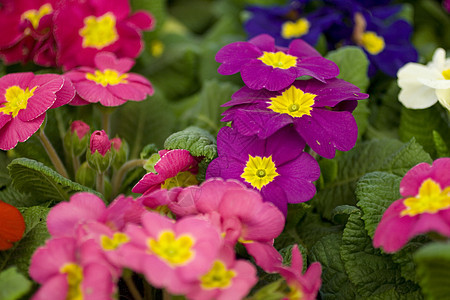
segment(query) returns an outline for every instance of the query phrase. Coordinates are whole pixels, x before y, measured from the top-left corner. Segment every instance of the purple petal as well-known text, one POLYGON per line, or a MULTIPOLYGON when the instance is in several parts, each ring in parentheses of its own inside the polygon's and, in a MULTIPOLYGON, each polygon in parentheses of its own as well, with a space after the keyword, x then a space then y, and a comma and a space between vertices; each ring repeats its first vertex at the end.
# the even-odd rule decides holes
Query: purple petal
POLYGON ((335 78, 339 73, 339 69, 335 63, 329 60, 322 57, 311 57, 307 58, 301 59, 296 68, 297 70, 297 77, 308 75, 313 77, 325 83, 325 79, 335 78))
POLYGON ((304 41, 300 39, 296 39, 291 42, 289 46, 289 49, 287 53, 288 54, 302 58, 307 57, 321 57, 321 55, 317 50, 304 41))
POLYGON ((281 129, 267 139, 265 153, 264 151, 264 156, 268 156, 272 155, 274 161, 277 167, 282 165, 296 158, 302 153, 305 146, 305 143, 301 137, 297 133, 293 128, 288 126, 281 129))
POLYGON ((248 42, 254 45, 260 49, 261 51, 272 52, 276 52, 275 43, 275 41, 273 37, 267 34, 261 34, 249 40, 248 42))
POLYGON ((218 72, 223 75, 229 75, 234 74, 241 71, 242 66, 249 62, 251 60, 261 56, 263 53, 255 46, 250 43, 246 42, 236 42, 225 46, 217 52, 215 59, 218 62, 223 64, 218 68, 218 72))

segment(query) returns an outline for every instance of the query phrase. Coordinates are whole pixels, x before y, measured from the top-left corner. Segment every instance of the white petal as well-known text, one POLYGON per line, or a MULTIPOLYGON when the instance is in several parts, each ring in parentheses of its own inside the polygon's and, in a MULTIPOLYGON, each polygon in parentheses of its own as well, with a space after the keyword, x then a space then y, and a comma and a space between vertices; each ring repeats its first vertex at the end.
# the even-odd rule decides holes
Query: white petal
POLYGON ((408 63, 400 69, 397 74, 398 80, 398 85, 402 88, 410 84, 420 84, 419 78, 432 79, 437 79, 440 74, 435 70, 423 65, 415 63, 408 63))
POLYGON ((436 90, 436 94, 441 105, 445 107, 446 109, 450 111, 450 89, 438 89, 440 90, 436 90))
POLYGON ((430 79, 421 77, 421 78, 418 79, 419 82, 431 88, 438 89, 449 89, 450 87, 450 80, 441 79, 443 80, 430 79))
POLYGON ((406 107, 412 109, 422 109, 427 108, 433 105, 437 102, 437 97, 435 93, 435 90, 426 86, 419 84, 415 85, 411 84, 401 90, 398 97, 400 102, 406 107))
POLYGON ((446 60, 446 54, 445 50, 441 48, 437 48, 434 53, 433 56, 432 60, 428 65, 434 68, 436 68, 440 70, 442 70, 445 64, 446 60))

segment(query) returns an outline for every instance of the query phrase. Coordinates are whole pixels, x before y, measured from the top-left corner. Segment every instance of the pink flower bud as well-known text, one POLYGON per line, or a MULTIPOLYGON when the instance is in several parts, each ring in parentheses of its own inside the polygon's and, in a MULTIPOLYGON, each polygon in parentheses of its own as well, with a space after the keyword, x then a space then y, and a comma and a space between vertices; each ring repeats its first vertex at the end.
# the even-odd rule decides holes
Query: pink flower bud
POLYGON ((113 144, 112 145, 116 151, 119 151, 122 144, 122 140, 120 138, 116 137, 112 139, 109 141, 113 144))
POLYGON ((73 121, 70 127, 70 128, 72 135, 75 131, 80 141, 90 130, 90 126, 82 121, 78 120, 74 121, 73 121))
POLYGON ((111 149, 111 143, 108 137, 108 136, 104 130, 97 130, 92 133, 90 140, 90 146, 91 154, 94 154, 96 150, 103 156, 111 149))

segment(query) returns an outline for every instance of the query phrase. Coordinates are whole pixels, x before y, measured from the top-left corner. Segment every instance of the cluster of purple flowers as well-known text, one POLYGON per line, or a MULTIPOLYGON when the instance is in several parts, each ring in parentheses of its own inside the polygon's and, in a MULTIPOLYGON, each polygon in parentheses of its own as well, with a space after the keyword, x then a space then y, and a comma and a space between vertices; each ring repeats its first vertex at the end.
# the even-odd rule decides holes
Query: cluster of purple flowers
POLYGON ((217 177, 238 179, 249 187, 259 191, 265 200, 274 203, 285 215, 287 211, 287 204, 309 201, 317 191, 313 182, 320 177, 319 165, 312 155, 304 151, 306 144, 314 152, 325 158, 334 158, 336 150, 348 151, 355 145, 357 138, 357 127, 352 111, 357 107, 357 100, 366 99, 368 95, 360 92, 359 88, 343 80, 335 78, 339 73, 338 65, 324 58, 312 47, 300 39, 292 41, 288 48, 276 46, 274 38, 263 33, 247 42, 235 42, 224 47, 216 54, 216 60, 222 64, 219 68, 219 74, 228 75, 240 72, 245 86, 232 95, 232 100, 223 106, 231 107, 224 112, 223 121, 231 122, 232 126, 222 128, 217 135, 218 158, 212 161, 207 169, 206 178, 217 177), (305 80, 298 80, 302 76, 310 76, 305 80))
POLYGON ((277 45, 286 46, 296 38, 301 38, 315 46, 321 36, 325 37, 329 49, 335 49, 343 45, 358 45, 365 51, 370 61, 369 75, 375 74, 377 69, 390 76, 395 77, 398 69, 408 62, 417 62, 418 55, 410 40, 412 33, 412 26, 404 20, 399 18, 398 13, 402 10, 402 5, 392 5, 390 0, 377 1, 361 0, 326 0, 330 5, 315 6, 311 0, 290 0, 288 4, 281 6, 250 6, 246 9, 252 14, 245 24, 245 28, 250 38, 265 33, 269 34, 275 38, 277 45))

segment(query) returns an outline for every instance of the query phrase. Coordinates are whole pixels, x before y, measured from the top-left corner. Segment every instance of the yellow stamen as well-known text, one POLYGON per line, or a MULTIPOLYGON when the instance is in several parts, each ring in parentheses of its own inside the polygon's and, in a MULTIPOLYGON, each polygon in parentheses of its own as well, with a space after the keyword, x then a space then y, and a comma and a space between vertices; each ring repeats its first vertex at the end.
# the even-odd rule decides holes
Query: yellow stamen
POLYGON ((11 115, 14 119, 18 115, 19 111, 26 108, 29 100, 34 94, 35 89, 36 90, 37 86, 32 88, 30 91, 28 87, 24 90, 17 86, 12 86, 7 88, 5 94, 6 103, 1 103, 0 105, 3 105, 3 107, 0 107, 0 112, 2 113, 11 115))
POLYGON ((450 80, 450 69, 447 69, 442 72, 443 77, 447 80, 450 80))
POLYGON ((106 235, 102 235, 101 238, 101 245, 104 250, 108 251, 115 250, 121 246, 122 245, 126 243, 130 240, 128 236, 126 234, 119 232, 117 232, 113 234, 113 238, 110 238, 110 237, 106 235))
POLYGON ((280 51, 276 52, 263 52, 262 56, 258 58, 260 60, 265 64, 274 68, 287 69, 288 69, 297 65, 297 58, 294 56, 286 54, 283 52, 280 51))
POLYGON ((117 71, 109 69, 105 69, 103 72, 99 70, 96 70, 94 74, 92 73, 86 73, 86 79, 93 81, 105 87, 108 85, 112 85, 111 86, 123 83, 127 83, 128 74, 126 73, 123 74, 119 76, 119 74, 117 71))
POLYGON ((192 249, 196 241, 190 236, 186 234, 183 234, 177 237, 176 238, 173 231, 168 230, 164 231, 159 235, 158 240, 153 239, 149 239, 148 244, 150 252, 161 258, 164 261, 173 266, 178 266, 183 265, 189 262, 195 255, 195 251, 192 249))
POLYGON ((43 5, 37 10, 33 9, 25 11, 21 16, 21 20, 25 20, 25 19, 29 20, 34 29, 37 29, 39 25, 41 18, 52 13, 53 9, 51 4, 48 3, 43 5))
POLYGON ((376 55, 383 51, 385 47, 385 42, 383 38, 384 37, 378 36, 375 32, 367 31, 362 34, 361 39, 361 44, 370 54, 375 55, 376 55))
POLYGON ((291 86, 290 88, 284 91, 281 95, 274 97, 270 98, 271 102, 270 106, 268 108, 275 112, 282 114, 287 114, 293 117, 301 117, 305 115, 311 116, 311 111, 312 111, 315 100, 314 100, 317 95, 309 93, 304 93, 301 89, 291 86))
POLYGON ((67 263, 60 269, 60 273, 67 274, 68 291, 67 293, 66 300, 83 300, 83 294, 81 285, 83 278, 83 272, 82 268, 78 265, 74 263, 67 263))
POLYGON ((213 265, 209 272, 204 275, 200 277, 201 285, 202 289, 217 289, 215 288, 224 289, 230 287, 232 280, 236 275, 236 272, 233 270, 228 270, 224 263, 220 260, 216 260, 213 265))
POLYGON ((82 45, 83 48, 95 48, 99 50, 112 44, 117 41, 119 37, 116 28, 116 20, 115 15, 109 12, 99 17, 89 16, 84 19, 85 26, 79 30, 79 35, 83 38, 82 45))
POLYGON ((281 34, 283 38, 287 39, 298 38, 308 33, 310 28, 310 22, 305 18, 301 18, 294 22, 290 21, 286 21, 282 26, 282 30, 281 34))
POLYGON ((249 160, 248 160, 241 176, 247 182, 259 190, 266 185, 273 181, 275 177, 280 176, 276 171, 276 166, 272 159, 272 156, 267 157, 263 157, 257 156, 253 157, 249 154, 249 160))

